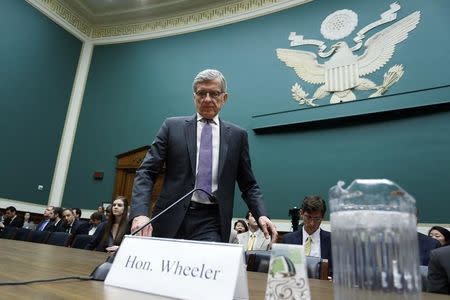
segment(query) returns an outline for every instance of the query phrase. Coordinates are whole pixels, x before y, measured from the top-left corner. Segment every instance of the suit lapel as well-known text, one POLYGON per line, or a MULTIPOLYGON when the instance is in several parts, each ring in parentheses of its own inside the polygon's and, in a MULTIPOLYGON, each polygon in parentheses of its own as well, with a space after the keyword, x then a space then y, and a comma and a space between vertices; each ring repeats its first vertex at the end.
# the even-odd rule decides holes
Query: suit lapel
POLYGON ((219 119, 220 125, 220 138, 219 159, 218 178, 218 182, 220 182, 221 173, 222 173, 226 159, 227 155, 230 136, 230 128, 229 126, 225 124, 219 119))
POLYGON ((188 120, 186 120, 185 132, 186 142, 188 150, 188 154, 190 159, 192 172, 195 179, 196 173, 195 175, 196 169, 196 156, 197 138, 196 140, 197 121, 196 114, 192 119, 188 120))
POLYGON ((262 249, 263 243, 265 242, 265 238, 264 233, 260 230, 258 230, 256 237, 256 243, 255 241, 256 247, 253 248, 262 249))

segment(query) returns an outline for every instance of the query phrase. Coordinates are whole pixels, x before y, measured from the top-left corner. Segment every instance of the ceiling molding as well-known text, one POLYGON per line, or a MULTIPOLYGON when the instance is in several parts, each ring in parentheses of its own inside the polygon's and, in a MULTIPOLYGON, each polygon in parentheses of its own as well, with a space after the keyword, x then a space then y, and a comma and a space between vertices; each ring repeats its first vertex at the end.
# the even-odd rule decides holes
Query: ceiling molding
POLYGON ((89 40, 92 32, 92 25, 86 20, 81 17, 70 9, 66 7, 56 0, 25 0, 30 4, 59 25, 74 35, 78 38, 83 41, 89 40))
POLYGON ((151 39, 192 32, 212 28, 242 21, 279 11, 313 1, 311 0, 245 0, 202 10, 177 16, 158 19, 145 22, 131 23, 126 24, 98 25, 92 24, 58 0, 25 0, 57 23, 83 41, 90 41, 96 44, 105 44, 120 43, 151 39))

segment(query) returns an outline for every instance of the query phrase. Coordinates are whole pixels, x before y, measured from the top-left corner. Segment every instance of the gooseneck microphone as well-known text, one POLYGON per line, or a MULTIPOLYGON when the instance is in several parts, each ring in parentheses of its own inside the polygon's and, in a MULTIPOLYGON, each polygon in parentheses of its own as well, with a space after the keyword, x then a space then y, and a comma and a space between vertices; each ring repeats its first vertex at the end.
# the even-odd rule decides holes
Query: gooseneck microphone
POLYGON ((185 199, 197 191, 200 191, 206 194, 212 203, 216 203, 216 197, 212 194, 205 190, 201 188, 194 188, 194 189, 190 191, 174 202, 169 206, 155 216, 151 218, 148 222, 133 232, 132 231, 131 235, 135 235, 141 231, 147 226, 150 224, 160 216, 177 204, 185 199))
MULTIPOLYGON (((200 191, 206 194, 212 203, 216 203, 217 201, 216 197, 212 194, 201 188, 195 188, 184 195, 162 211, 153 217, 145 224, 133 232, 132 231, 131 235, 135 235, 141 231, 155 220, 160 216, 185 199, 197 191, 200 191)), ((114 260, 114 255, 112 255, 103 263, 95 268, 93 272, 90 275, 90 279, 101 281, 104 281, 111 267, 114 260)))

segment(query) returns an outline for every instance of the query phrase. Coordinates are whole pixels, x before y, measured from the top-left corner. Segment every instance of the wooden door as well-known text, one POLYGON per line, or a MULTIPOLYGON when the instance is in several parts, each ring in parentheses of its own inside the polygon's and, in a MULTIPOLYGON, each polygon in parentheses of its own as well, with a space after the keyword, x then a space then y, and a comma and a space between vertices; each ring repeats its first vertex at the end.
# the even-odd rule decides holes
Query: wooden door
MULTIPOLYGON (((116 156, 117 160, 116 169, 116 177, 113 195, 113 199, 119 196, 124 196, 128 199, 130 204, 132 200, 132 192, 135 175, 137 169, 141 164, 150 146, 145 146, 120 154, 116 156)), ((150 216, 155 204, 156 200, 160 193, 162 186, 164 178, 164 167, 163 169, 156 182, 155 182, 150 201, 151 201, 149 214, 150 216)))

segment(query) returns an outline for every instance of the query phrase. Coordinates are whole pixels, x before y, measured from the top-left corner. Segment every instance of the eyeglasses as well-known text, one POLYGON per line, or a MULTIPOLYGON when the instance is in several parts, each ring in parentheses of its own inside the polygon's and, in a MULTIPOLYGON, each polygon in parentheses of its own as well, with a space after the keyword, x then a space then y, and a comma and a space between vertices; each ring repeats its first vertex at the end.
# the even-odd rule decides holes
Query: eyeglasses
POLYGON ((303 219, 306 221, 320 222, 323 218, 321 217, 312 217, 306 214, 303 214, 303 219))
POLYGON ((205 99, 208 94, 210 98, 214 99, 218 99, 223 93, 224 92, 219 92, 215 91, 211 92, 205 91, 198 91, 194 93, 200 98, 205 99))

